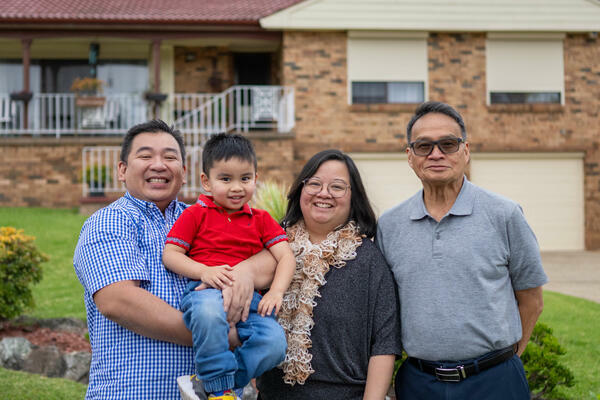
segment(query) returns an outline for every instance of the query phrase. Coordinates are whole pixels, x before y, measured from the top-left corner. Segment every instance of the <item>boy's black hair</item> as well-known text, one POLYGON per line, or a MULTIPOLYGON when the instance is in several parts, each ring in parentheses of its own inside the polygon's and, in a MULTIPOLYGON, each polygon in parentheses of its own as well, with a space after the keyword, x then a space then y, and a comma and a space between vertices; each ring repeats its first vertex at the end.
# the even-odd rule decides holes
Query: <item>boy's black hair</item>
POLYGON ((320 152, 314 155, 304 166, 302 170, 292 185, 287 196, 288 200, 288 204, 285 217, 283 218, 282 225, 286 228, 291 226, 298 222, 303 216, 300 205, 300 198, 302 190, 304 186, 304 180, 312 177, 323 163, 333 160, 343 162, 347 167, 350 179, 351 202, 350 209, 349 220, 354 220, 359 228, 360 233, 372 238, 376 232, 376 216, 371 206, 358 169, 351 157, 337 149, 328 149, 320 152))
POLYGON ((185 165, 185 161, 186 157, 184 141, 181 132, 168 124, 161 120, 157 119, 136 125, 129 129, 123 140, 120 156, 120 160, 125 163, 127 163, 127 159, 131 150, 131 146, 134 138, 139 134, 144 133, 166 133, 171 135, 176 141, 178 143, 182 159, 182 165, 185 165))
POLYGON ((256 173, 257 167, 257 160, 253 145, 250 140, 243 136, 238 134, 230 134, 222 133, 211 136, 204 146, 202 156, 202 170, 209 177, 209 171, 213 166, 215 162, 223 160, 226 161, 234 157, 252 163, 256 173))

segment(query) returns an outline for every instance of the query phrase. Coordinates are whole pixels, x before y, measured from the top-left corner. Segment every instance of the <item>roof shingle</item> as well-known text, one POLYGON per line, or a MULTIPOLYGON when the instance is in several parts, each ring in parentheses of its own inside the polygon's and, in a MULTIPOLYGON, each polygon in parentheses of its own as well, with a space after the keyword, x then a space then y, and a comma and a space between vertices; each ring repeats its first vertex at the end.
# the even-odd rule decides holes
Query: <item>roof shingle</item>
POLYGON ((217 24, 221 23, 236 24, 255 24, 261 18, 297 3, 303 0, 2 0, 0 6, 0 22, 21 22, 124 23, 217 24))

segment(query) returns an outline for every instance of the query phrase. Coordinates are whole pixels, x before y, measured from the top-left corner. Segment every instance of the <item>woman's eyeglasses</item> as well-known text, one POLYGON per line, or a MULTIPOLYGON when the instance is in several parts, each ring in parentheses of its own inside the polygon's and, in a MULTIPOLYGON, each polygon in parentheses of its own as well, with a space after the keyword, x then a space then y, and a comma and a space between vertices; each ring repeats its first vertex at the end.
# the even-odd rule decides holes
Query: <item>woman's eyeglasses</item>
POLYGON ((456 138, 454 137, 442 139, 435 141, 424 140, 420 140, 410 143, 410 147, 416 156, 428 156, 432 153, 434 148, 436 145, 443 154, 449 154, 457 152, 459 150, 460 144, 465 141, 461 138, 456 138))
MULTIPOLYGON (((335 181, 327 184, 327 190, 330 195, 335 198, 339 198, 344 196, 350 187, 351 186, 343 182, 335 181)), ((323 187, 323 183, 319 179, 315 178, 310 178, 302 181, 304 186, 306 193, 310 195, 315 195, 321 192, 323 187)))

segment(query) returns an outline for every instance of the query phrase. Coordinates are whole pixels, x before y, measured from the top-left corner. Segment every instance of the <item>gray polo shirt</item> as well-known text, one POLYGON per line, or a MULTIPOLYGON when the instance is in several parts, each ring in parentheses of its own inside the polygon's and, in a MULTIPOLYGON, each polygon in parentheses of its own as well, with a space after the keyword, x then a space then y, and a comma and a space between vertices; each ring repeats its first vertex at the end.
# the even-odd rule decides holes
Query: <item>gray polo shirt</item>
POLYGON ((402 345, 409 356, 432 361, 469 359, 514 344, 521 338, 522 328, 514 291, 542 286, 548 280, 543 270, 536 238, 526 221, 519 205, 508 199, 473 185, 465 178, 460 192, 452 208, 438 223, 428 213, 424 203, 422 190, 409 199, 384 213, 378 222, 377 243, 391 267, 399 289, 402 345))

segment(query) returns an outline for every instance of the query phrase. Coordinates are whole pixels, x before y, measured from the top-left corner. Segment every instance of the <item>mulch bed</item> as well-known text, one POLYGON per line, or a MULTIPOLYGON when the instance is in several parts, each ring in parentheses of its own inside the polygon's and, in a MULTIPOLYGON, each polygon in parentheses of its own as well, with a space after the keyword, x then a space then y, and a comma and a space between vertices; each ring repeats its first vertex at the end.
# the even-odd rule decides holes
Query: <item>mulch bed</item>
POLYGON ((42 346, 54 345, 62 352, 86 351, 91 352, 91 346, 89 342, 83 335, 71 332, 50 329, 50 328, 34 326, 16 326, 8 323, 0 328, 0 340, 6 337, 23 337, 35 345, 42 346))

